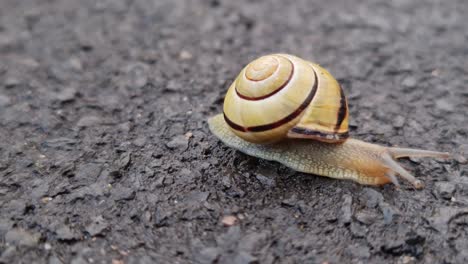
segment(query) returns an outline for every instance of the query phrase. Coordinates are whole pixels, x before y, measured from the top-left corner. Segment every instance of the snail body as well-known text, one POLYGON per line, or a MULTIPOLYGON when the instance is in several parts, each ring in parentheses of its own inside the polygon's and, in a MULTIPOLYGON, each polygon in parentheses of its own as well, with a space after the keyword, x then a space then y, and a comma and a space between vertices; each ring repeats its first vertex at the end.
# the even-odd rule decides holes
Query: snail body
POLYGON ((398 186, 397 174, 408 181, 416 188, 422 188, 423 184, 398 164, 395 159, 402 157, 425 157, 448 158, 449 153, 403 148, 385 147, 350 138, 348 132, 348 104, 342 88, 329 72, 318 65, 291 55, 283 54, 275 54, 261 57, 246 66, 230 87, 224 101, 223 113, 208 119, 210 130, 225 144, 249 155, 279 162, 297 171, 340 179, 349 179, 365 185, 379 185, 391 182, 398 186))

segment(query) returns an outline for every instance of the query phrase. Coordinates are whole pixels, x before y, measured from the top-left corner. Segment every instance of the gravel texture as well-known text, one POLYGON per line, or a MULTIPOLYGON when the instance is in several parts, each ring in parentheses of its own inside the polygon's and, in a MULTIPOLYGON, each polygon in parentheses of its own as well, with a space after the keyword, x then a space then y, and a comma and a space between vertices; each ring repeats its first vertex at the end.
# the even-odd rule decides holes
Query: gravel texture
POLYGON ((310 263, 468 263, 468 119, 468 6, 465 0, 326 1, 108 0, 1 0, 0 5, 0 263, 310 263), (402 163, 427 185, 418 192, 406 184, 399 190, 392 186, 366 187, 353 183, 298 173, 276 163, 258 160, 225 147, 208 130, 206 119, 221 111, 224 93, 241 68, 256 57, 273 52, 285 52, 318 62, 333 73, 342 84, 349 99, 352 136, 374 143, 449 151, 455 154, 455 160, 405 159, 402 163))

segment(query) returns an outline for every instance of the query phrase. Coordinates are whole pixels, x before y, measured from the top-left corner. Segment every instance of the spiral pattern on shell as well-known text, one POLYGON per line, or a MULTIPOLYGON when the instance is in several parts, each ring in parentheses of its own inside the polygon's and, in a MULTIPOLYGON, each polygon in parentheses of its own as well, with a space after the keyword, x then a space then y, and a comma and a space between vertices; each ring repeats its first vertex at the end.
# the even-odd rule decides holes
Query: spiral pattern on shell
POLYGON ((340 142, 348 137, 348 116, 347 103, 341 88, 336 80, 322 67, 294 56, 285 54, 274 54, 261 57, 248 64, 240 73, 227 92, 224 103, 224 115, 226 122, 236 135, 248 141, 258 143, 266 143, 278 141, 286 137, 315 139, 328 142, 340 142))

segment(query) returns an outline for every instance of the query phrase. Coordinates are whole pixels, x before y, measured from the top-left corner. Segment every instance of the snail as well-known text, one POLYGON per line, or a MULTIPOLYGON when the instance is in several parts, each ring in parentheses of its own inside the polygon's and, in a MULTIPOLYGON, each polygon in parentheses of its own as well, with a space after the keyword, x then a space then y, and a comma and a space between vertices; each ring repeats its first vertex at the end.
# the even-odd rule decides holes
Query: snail
POLYGON ((257 59, 245 66, 229 88, 224 100, 223 113, 210 118, 208 122, 211 132, 225 144, 246 154, 256 157, 281 163, 297 171, 339 179, 347 179, 366 185, 380 185, 392 183, 399 187, 398 176, 408 181, 417 189, 424 188, 423 183, 398 164, 396 159, 403 157, 419 157, 450 158, 450 153, 407 148, 387 147, 349 138, 348 125, 348 104, 342 88, 336 79, 325 69, 314 63, 289 54, 271 54, 257 59))

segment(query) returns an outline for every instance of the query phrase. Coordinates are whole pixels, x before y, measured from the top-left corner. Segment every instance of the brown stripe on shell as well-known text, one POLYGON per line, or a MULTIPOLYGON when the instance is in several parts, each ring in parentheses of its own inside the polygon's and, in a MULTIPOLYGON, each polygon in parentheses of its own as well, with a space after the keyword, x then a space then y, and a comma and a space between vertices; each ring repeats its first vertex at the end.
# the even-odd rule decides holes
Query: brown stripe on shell
POLYGON ((226 122, 231 128, 238 131, 247 132, 247 128, 239 125, 233 122, 228 118, 224 112, 223 111, 223 115, 226 122))
POLYGON ((317 74, 313 68, 315 78, 314 85, 306 98, 300 106, 293 112, 284 118, 272 123, 258 126, 244 127, 237 124, 233 122, 227 117, 225 113, 223 113, 227 124, 233 129, 238 131, 245 132, 262 132, 274 129, 283 125, 293 120, 303 112, 308 106, 314 97, 316 93, 318 85, 318 79, 317 74))
POLYGON ((334 140, 338 141, 346 139, 350 136, 348 132, 338 133, 329 133, 313 130, 308 129, 299 127, 293 127, 290 131, 290 132, 298 134, 310 136, 330 140, 334 140))
POLYGON ((340 89, 340 107, 338 112, 337 113, 337 121, 334 129, 336 132, 340 128, 343 121, 347 114, 347 105, 346 98, 345 96, 342 88, 341 85, 339 85, 340 89))
MULTIPOLYGON (((291 80, 294 73, 295 68, 293 63, 289 58, 283 57, 284 58, 291 64, 291 71, 289 76, 287 80, 280 86, 276 89, 270 93, 266 95, 258 97, 250 97, 243 95, 242 94, 238 92, 237 87, 235 89, 237 95, 241 98, 245 100, 255 101, 257 100, 261 100, 269 97, 275 94, 284 88, 290 81, 291 80)), ((261 80, 252 80, 245 76, 248 80, 256 82, 261 80)), ((237 81, 236 84, 237 85, 237 81)))

